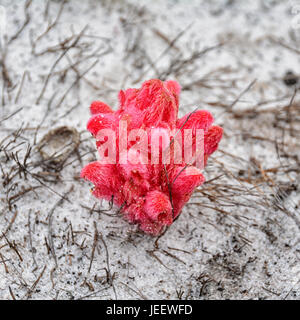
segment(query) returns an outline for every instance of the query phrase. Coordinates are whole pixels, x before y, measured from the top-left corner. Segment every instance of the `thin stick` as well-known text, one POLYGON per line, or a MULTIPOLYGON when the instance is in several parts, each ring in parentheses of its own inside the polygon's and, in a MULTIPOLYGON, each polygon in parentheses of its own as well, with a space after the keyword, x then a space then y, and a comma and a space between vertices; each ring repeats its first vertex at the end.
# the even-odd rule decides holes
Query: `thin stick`
POLYGON ((31 218, 31 211, 32 211, 30 208, 28 215, 28 222, 29 236, 29 240, 32 256, 34 263, 37 269, 39 268, 35 258, 35 253, 33 247, 31 226, 31 221, 30 216, 31 218))
POLYGON ((39 104, 41 100, 42 99, 48 85, 50 79, 55 69, 58 64, 71 48, 75 47, 76 45, 79 41, 82 35, 83 35, 87 28, 87 26, 85 26, 81 32, 78 35, 70 46, 66 48, 63 52, 55 62, 51 68, 49 72, 43 87, 39 96, 36 102, 36 104, 39 104))
POLYGON ((49 246, 51 250, 51 252, 55 262, 56 268, 58 267, 57 257, 56 256, 54 244, 53 239, 52 227, 53 213, 54 213, 56 208, 62 204, 66 198, 67 195, 71 193, 74 188, 74 186, 72 186, 69 191, 64 194, 63 198, 60 199, 54 206, 51 210, 48 215, 48 236, 49 246))

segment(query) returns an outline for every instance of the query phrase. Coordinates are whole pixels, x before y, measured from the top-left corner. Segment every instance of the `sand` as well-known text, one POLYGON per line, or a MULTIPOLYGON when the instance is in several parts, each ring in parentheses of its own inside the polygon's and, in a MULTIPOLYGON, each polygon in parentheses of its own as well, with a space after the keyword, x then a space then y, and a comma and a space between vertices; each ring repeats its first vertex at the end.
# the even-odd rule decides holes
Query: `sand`
POLYGON ((296 85, 287 86, 283 80, 287 70, 299 74, 300 50, 299 1, 186 1, 182 0, 130 1, 76 1, 12 1, 0 0, 1 59, 0 96, 0 299, 299 299, 300 295, 300 236, 300 194, 299 190, 300 156, 299 96, 296 85), (197 190, 177 221, 159 238, 147 236, 122 219, 108 203, 95 200, 90 193, 91 184, 79 178, 81 168, 97 157, 94 141, 86 130, 90 102, 99 99, 117 109, 119 89, 139 87, 144 80, 157 78, 177 80, 181 85, 180 116, 197 108, 212 111, 216 123, 224 128, 224 135, 219 149, 210 160, 204 172, 207 182, 197 190), (80 133, 80 144, 61 167, 43 161, 37 147, 43 136, 59 126, 71 126, 80 133))

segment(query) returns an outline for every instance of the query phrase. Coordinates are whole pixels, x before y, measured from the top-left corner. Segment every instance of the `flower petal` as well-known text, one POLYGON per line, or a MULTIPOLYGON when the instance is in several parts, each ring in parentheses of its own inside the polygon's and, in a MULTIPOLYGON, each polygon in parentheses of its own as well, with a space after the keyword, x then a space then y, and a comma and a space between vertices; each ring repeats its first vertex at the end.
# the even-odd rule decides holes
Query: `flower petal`
POLYGON ((197 133, 196 132, 196 129, 201 129, 205 131, 207 131, 212 124, 214 120, 213 117, 209 111, 203 110, 198 110, 197 112, 191 113, 186 114, 185 116, 178 120, 176 125, 178 129, 184 130, 185 129, 193 129, 193 134, 197 133))
POLYGON ((99 131, 99 130, 104 129, 110 129, 108 128, 114 129, 115 127, 115 115, 112 113, 104 113, 106 114, 101 113, 93 116, 89 119, 87 126, 88 131, 90 131, 95 137, 99 131))
POLYGON ((209 156, 210 155, 217 150, 218 146, 223 134, 223 130, 221 127, 217 126, 213 126, 205 133, 204 142, 205 152, 205 156, 209 156))
POLYGON ((165 194, 157 190, 148 193, 146 197, 145 206, 144 205, 145 212, 150 219, 162 225, 169 225, 173 222, 172 215, 172 209, 170 201, 168 196, 165 194))
POLYGON ((114 165, 105 164, 105 166, 97 161, 89 164, 82 169, 81 173, 81 177, 91 182, 95 185, 98 190, 98 194, 102 190, 104 194, 109 195, 113 195, 120 187, 121 182, 118 176, 114 165))
POLYGON ((100 101, 94 101, 91 105, 90 107, 90 111, 92 115, 95 115, 101 113, 113 113, 113 110, 106 104, 100 101))
POLYGON ((199 186, 205 182, 205 179, 203 175, 200 170, 192 166, 187 168, 181 167, 177 168, 173 177, 171 184, 171 188, 174 210, 174 217, 176 217, 180 212, 185 204, 190 198, 194 190, 199 186))

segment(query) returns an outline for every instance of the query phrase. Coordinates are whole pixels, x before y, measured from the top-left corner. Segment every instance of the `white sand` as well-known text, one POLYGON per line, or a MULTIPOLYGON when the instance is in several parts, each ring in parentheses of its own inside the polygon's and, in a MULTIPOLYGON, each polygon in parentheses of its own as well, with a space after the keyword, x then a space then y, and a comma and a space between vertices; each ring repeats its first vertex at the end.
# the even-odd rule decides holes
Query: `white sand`
POLYGON ((292 48, 299 48, 300 31, 297 27, 297 2, 279 1, 163 1, 121 1, 71 0, 66 3, 57 22, 49 32, 32 45, 55 20, 61 7, 61 1, 32 1, 27 11, 29 21, 15 39, 8 43, 25 22, 24 1, 0 0, 2 52, 7 49, 5 64, 12 86, 0 75, 0 141, 9 136, 1 146, 0 234, 5 233, 0 242, 0 299, 78 299, 83 297, 105 299, 300 299, 299 189, 299 107, 290 111, 293 122, 294 138, 286 119, 288 111, 276 112, 291 101, 295 89, 283 85, 282 78, 287 70, 299 71, 299 53, 280 44, 279 39, 292 48), (138 232, 121 218, 91 212, 83 206, 100 209, 99 202, 91 196, 89 183, 78 179, 81 167, 96 158, 94 143, 85 128, 89 115, 88 108, 91 101, 100 99, 116 108, 118 90, 139 85, 145 80, 163 75, 174 59, 188 59, 193 53, 222 42, 223 46, 207 53, 167 74, 166 78, 175 79, 188 89, 182 91, 180 116, 198 107, 210 110, 225 132, 219 151, 215 153, 204 173, 208 181, 223 174, 221 178, 202 187, 206 194, 197 193, 190 203, 201 203, 186 206, 181 216, 155 246, 155 239, 138 232), (71 155, 57 182, 35 179, 32 175, 47 170, 36 163, 41 159, 34 146, 35 131, 46 115, 37 136, 37 142, 50 130, 61 125, 74 126, 81 134, 81 143, 78 150, 82 158, 82 165, 75 153, 71 155), (17 152, 22 163, 28 144, 34 147, 27 167, 31 175, 22 173, 4 186, 6 174, 17 168, 11 154, 17 152), (275 110, 254 117, 234 118, 232 112, 220 104, 230 106, 255 78, 255 84, 232 106, 235 113, 254 108, 275 110), (67 45, 73 42, 86 25, 84 32, 75 47, 70 49, 55 66, 41 100, 37 102, 50 70, 65 49, 57 45, 73 35, 67 45), (39 187, 18 198, 9 209, 9 199, 30 187, 39 187), (282 147, 278 158, 275 141, 285 142, 284 151, 295 158, 284 158, 282 147), (168 47, 167 39, 172 40, 188 27, 181 37, 161 56, 168 47), (56 259, 47 249, 46 240, 52 239, 56 259), (24 130, 19 138, 7 145, 21 125, 24 130), (94 242, 95 222, 101 238, 94 242), (288 189, 292 191, 276 201, 275 197, 288 189), (62 195, 67 193, 68 200, 56 205, 62 195), (188 86, 202 78, 202 86, 188 86), (250 178, 252 184, 234 178, 250 178), (239 161, 225 152, 244 159, 239 161), (166 37, 157 36, 157 29, 166 37), (73 70, 69 66, 79 61, 73 70), (77 77, 92 67, 83 77, 77 77), (49 213, 53 219, 49 228, 49 213), (216 183, 219 193, 213 191, 216 183), (155 63, 156 72, 149 62, 155 63), (3 150, 5 145, 8 160, 3 150), (5 11, 7 23, 3 21, 5 11), (21 108, 19 112, 5 119, 21 108))

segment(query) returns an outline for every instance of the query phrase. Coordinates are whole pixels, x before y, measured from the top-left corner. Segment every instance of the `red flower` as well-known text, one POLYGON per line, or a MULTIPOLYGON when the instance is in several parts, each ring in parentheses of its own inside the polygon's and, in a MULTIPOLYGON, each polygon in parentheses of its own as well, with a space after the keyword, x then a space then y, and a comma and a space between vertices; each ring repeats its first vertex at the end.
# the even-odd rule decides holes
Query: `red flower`
MULTIPOLYGON (((177 119, 179 103, 180 85, 174 81, 163 82, 157 79, 145 81, 140 89, 128 89, 119 93, 120 108, 114 112, 111 108, 102 102, 97 101, 92 103, 90 109, 92 116, 88 123, 87 128, 96 138, 101 129, 112 129, 116 134, 116 163, 104 164, 99 161, 88 164, 81 172, 82 177, 92 182, 95 186, 93 193, 97 198, 109 200, 113 197, 114 204, 120 207, 125 218, 132 223, 137 223, 144 232, 157 236, 165 226, 171 225, 181 211, 184 205, 190 198, 195 188, 201 185, 205 180, 201 172, 196 166, 195 157, 190 164, 186 160, 179 163, 175 161, 175 143, 172 139, 168 146, 171 154, 170 162, 154 164, 133 161, 141 158, 140 154, 134 147, 140 144, 136 141, 126 141, 129 160, 125 163, 120 161, 119 148, 120 136, 119 138, 120 121, 126 121, 128 132, 133 129, 142 129, 147 135, 147 140, 150 146, 146 149, 146 161, 151 158, 152 139, 151 130, 155 128, 159 129, 159 133, 166 134, 173 131, 172 137, 182 135, 183 141, 179 154, 184 158, 183 146, 186 139, 183 135, 184 129, 190 129, 192 140, 191 144, 194 154, 196 147, 196 129, 202 129, 204 134, 204 141, 202 153, 206 165, 207 158, 216 150, 221 139, 223 130, 217 126, 212 126, 213 118, 209 111, 201 110, 188 114, 181 119, 177 119)), ((162 153, 165 149, 160 142, 158 150, 162 153)), ((102 145, 105 141, 97 141, 97 148, 102 145)))

